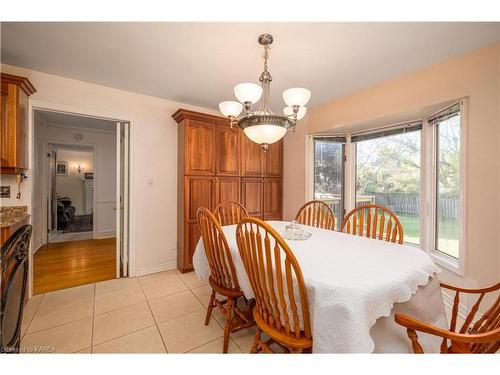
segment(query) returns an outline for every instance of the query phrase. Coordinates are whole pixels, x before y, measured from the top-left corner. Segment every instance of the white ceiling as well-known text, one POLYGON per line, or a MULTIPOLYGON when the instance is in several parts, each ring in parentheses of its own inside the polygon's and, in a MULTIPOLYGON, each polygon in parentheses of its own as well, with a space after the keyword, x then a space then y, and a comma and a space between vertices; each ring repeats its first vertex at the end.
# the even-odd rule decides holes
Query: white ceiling
POLYGON ((96 130, 108 132, 112 132, 116 131, 116 122, 108 120, 97 118, 67 113, 43 110, 35 110, 35 121, 40 120, 49 125, 55 125, 65 127, 74 128, 82 130, 96 130))
POLYGON ((272 87, 273 108, 277 113, 283 105, 280 92, 289 87, 307 87, 313 92, 310 107, 349 94, 379 82, 500 40, 500 23, 2 23, 1 38, 2 62, 67 77, 187 103, 213 108, 222 100, 234 100, 233 86, 240 82, 257 82, 262 68, 262 50, 256 41, 260 33, 274 34, 269 69, 273 76, 272 87))

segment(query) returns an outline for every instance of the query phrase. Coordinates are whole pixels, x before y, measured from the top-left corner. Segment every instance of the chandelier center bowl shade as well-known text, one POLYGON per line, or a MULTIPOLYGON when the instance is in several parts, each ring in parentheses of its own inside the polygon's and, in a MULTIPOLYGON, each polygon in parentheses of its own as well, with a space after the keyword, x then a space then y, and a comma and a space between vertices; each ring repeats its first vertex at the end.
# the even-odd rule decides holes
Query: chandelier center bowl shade
POLYGON ((277 142, 285 136, 287 130, 291 129, 294 131, 298 120, 302 119, 305 115, 307 110, 306 106, 311 96, 311 92, 303 88, 292 88, 288 89, 283 92, 283 99, 287 106, 283 108, 283 114, 276 114, 271 110, 270 103, 270 85, 272 78, 268 68, 270 45, 273 41, 273 36, 269 34, 263 34, 258 37, 258 43, 264 47, 264 69, 259 78, 260 85, 255 83, 243 83, 237 84, 234 88, 234 93, 238 101, 224 101, 219 104, 219 108, 222 114, 229 118, 231 126, 236 125, 244 130, 245 135, 250 139, 266 148, 270 144, 277 142), (256 110, 252 111, 252 106, 260 100, 260 107, 256 110), (245 112, 239 119, 238 117, 244 108, 245 112))

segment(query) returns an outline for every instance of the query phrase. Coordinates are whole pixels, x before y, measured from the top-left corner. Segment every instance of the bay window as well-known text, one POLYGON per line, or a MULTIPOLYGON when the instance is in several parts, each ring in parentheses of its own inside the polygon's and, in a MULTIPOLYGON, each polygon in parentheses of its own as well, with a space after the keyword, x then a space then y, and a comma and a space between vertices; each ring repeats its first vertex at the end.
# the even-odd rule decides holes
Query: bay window
POLYGON ((432 254, 438 262, 454 271, 461 272, 463 268, 463 255, 461 239, 463 207, 463 153, 464 99, 431 116, 394 126, 355 133, 313 137, 314 171, 313 198, 325 201, 334 209, 339 229, 346 212, 362 204, 376 204, 389 208, 397 215, 403 227, 405 243, 418 246, 432 254))
POLYGON ((337 227, 340 231, 340 227, 344 214, 344 180, 345 138, 341 137, 323 137, 314 139, 314 199, 323 201, 330 205, 335 214, 337 227))
POLYGON ((356 206, 367 204, 376 204, 388 208, 397 215, 403 227, 405 242, 416 244, 420 244, 420 178, 421 130, 422 126, 421 121, 400 126, 394 129, 352 136, 350 141, 356 144, 356 206))

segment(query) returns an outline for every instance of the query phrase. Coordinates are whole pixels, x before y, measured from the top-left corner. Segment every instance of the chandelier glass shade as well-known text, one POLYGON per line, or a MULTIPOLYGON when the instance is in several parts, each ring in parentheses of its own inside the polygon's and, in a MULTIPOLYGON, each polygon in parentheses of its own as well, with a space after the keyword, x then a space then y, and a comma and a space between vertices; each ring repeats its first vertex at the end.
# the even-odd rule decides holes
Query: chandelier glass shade
POLYGON ((259 79, 260 85, 253 83, 240 83, 234 87, 234 94, 239 102, 233 101, 224 101, 219 104, 219 108, 222 114, 230 119, 231 126, 236 125, 243 129, 246 136, 254 142, 262 145, 266 148, 268 145, 276 142, 283 138, 289 128, 294 130, 298 120, 302 119, 305 115, 307 110, 305 106, 308 102, 311 96, 311 92, 303 88, 292 88, 288 89, 283 92, 283 99, 287 105, 283 110, 283 115, 274 113, 271 109, 270 102, 270 85, 272 77, 268 69, 268 63, 270 46, 274 38, 269 34, 264 34, 258 37, 258 41, 264 48, 264 69, 259 79), (260 101, 260 107, 256 110, 252 111, 252 105, 260 101), (244 108, 245 112, 239 119, 238 117, 244 108))

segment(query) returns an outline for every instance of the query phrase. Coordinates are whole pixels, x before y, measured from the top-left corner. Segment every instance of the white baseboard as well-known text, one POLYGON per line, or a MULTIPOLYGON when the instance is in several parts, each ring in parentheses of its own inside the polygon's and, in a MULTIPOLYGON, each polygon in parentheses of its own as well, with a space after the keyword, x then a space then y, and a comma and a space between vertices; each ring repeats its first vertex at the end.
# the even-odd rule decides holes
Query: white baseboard
POLYGON ((96 232, 94 235, 94 239, 102 239, 116 237, 116 231, 114 230, 110 230, 108 231, 104 231, 96 232))
POLYGON ((167 262, 151 266, 141 267, 136 269, 136 276, 142 276, 150 274, 164 271, 174 269, 177 267, 177 263, 174 259, 174 261, 167 262))
POLYGON ((33 241, 32 244, 32 253, 35 254, 38 249, 43 246, 43 243, 41 238, 38 239, 33 241))

